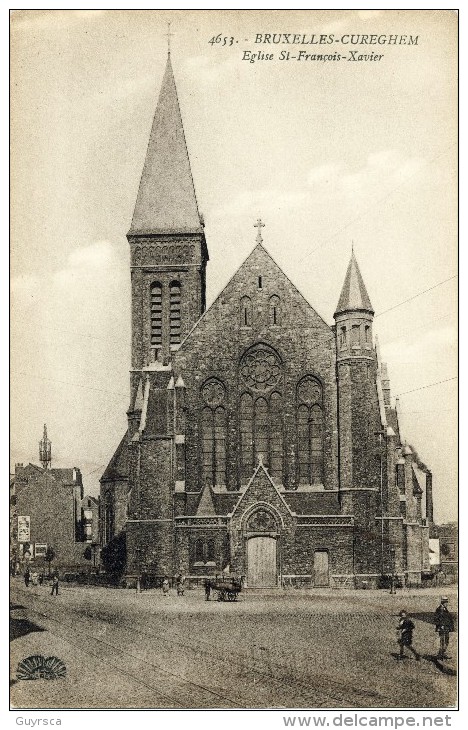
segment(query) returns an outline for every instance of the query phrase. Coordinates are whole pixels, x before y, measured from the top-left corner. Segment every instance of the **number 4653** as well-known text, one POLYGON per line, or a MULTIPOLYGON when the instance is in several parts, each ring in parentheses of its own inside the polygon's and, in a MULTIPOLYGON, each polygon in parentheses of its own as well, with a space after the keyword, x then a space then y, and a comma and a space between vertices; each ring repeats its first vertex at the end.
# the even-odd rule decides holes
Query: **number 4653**
POLYGON ((218 36, 214 36, 209 40, 209 44, 213 45, 216 44, 220 44, 224 46, 227 45, 231 46, 234 42, 234 37, 224 37, 220 34, 216 35, 218 36))

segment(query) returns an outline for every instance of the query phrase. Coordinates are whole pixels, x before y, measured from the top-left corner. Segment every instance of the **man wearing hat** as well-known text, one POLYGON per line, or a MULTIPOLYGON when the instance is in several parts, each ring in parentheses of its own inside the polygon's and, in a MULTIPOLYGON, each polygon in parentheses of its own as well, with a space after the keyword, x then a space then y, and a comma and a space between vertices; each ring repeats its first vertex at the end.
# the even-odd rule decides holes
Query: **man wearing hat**
POLYGON ((404 659, 405 655, 404 651, 406 646, 414 655, 417 661, 421 660, 419 654, 412 645, 413 637, 413 633, 415 626, 411 619, 408 616, 405 610, 401 610, 399 614, 399 620, 397 629, 398 633, 398 643, 400 647, 399 659, 404 659))
POLYGON ((438 658, 442 659, 447 658, 446 651, 448 647, 450 633, 454 631, 454 620, 448 609, 448 597, 443 596, 440 603, 435 612, 434 617, 435 629, 439 636, 440 642, 438 658))

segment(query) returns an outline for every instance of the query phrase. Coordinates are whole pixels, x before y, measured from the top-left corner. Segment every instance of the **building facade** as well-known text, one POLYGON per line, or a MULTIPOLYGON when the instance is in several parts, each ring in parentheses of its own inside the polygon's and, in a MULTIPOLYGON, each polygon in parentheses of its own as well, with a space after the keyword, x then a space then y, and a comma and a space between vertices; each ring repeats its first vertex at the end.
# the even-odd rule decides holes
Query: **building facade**
POLYGON ((199 214, 172 68, 169 56, 151 133, 128 240, 130 246, 132 297, 132 360, 128 428, 101 479, 101 532, 104 546, 126 534, 126 575, 130 582, 142 570, 158 575, 182 573, 199 577, 227 571, 245 576, 247 585, 261 587, 291 584, 351 586, 377 585, 382 575, 396 574, 417 585, 429 563, 428 528, 413 452, 400 435, 397 410, 392 406, 386 365, 381 362, 373 333, 374 310, 353 252, 331 326, 324 321, 285 275, 263 245, 260 220, 256 246, 209 309, 204 305, 208 254, 203 219, 199 214))
POLYGON ((22 569, 29 564, 40 568, 46 565, 47 548, 52 548, 54 555, 52 566, 63 572, 89 570, 97 560, 99 552, 99 501, 92 497, 84 497, 81 471, 76 468, 43 468, 30 463, 26 465, 16 464, 14 477, 10 486, 10 557, 13 567, 22 569))

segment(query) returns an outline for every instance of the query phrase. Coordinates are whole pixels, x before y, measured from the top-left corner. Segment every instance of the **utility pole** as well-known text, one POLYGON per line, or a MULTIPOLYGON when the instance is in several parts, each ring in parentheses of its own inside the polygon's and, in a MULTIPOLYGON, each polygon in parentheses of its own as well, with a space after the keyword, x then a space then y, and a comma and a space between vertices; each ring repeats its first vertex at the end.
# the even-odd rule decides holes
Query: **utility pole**
POLYGON ((136 592, 139 593, 141 592, 141 549, 142 548, 138 547, 134 550, 137 554, 137 575, 136 588, 136 592))

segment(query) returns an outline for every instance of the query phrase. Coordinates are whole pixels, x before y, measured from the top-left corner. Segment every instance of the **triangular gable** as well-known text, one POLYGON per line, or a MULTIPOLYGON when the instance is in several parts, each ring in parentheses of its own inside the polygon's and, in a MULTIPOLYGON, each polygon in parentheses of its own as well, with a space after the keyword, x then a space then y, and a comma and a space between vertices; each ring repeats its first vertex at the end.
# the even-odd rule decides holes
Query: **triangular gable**
MULTIPOLYGON (((279 292, 284 289, 285 297, 296 299, 297 303, 302 304, 307 326, 313 327, 316 331, 321 333, 331 342, 334 338, 331 328, 306 299, 303 294, 299 291, 265 248, 259 242, 244 261, 211 305, 197 321, 180 345, 179 351, 183 350, 185 345, 191 338, 192 334, 205 327, 211 327, 213 319, 219 314, 218 310, 222 301, 239 300, 239 288, 245 278, 252 278, 250 270, 261 270, 263 263, 271 272, 272 277, 278 285, 274 290, 279 292)), ((248 294, 248 290, 245 290, 244 294, 248 294)))
POLYGON ((215 516, 216 512, 212 496, 211 489, 209 485, 205 485, 201 495, 200 501, 197 509, 196 516, 215 516))
POLYGON ((263 463, 259 463, 245 490, 240 497, 232 512, 231 517, 244 513, 250 507, 258 503, 267 503, 278 510, 280 514, 286 514, 291 517, 295 515, 281 494, 271 478, 263 463))

